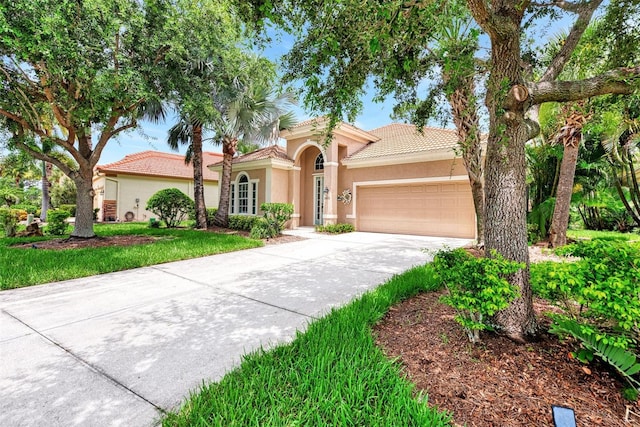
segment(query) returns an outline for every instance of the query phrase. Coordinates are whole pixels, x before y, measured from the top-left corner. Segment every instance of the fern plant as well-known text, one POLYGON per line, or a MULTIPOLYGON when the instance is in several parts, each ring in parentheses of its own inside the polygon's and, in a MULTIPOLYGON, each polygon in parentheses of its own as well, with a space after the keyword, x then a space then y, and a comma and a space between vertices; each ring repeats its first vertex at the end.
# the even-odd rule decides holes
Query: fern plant
POLYGON ((593 332, 590 328, 583 328, 583 325, 573 319, 564 317, 556 316, 549 331, 562 337, 569 335, 578 340, 586 352, 579 358, 583 361, 592 360, 594 355, 598 357, 606 363, 617 370, 629 384, 632 387, 636 390, 640 389, 640 381, 633 377, 640 372, 640 363, 635 354, 620 347, 597 339, 597 332, 593 332))

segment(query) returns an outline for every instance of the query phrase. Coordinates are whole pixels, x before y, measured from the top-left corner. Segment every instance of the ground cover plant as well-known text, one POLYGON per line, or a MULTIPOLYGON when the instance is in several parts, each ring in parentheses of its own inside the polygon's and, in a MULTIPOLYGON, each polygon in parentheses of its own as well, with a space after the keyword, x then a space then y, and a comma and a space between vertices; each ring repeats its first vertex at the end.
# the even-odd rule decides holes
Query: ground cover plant
MULTIPOLYGON (((87 248, 55 250, 39 248, 51 237, 17 238, 0 238, 0 288, 9 289, 123 270, 167 262, 199 257, 260 246, 262 242, 235 235, 210 233, 188 229, 151 228, 145 223, 128 223, 124 224, 95 224, 97 238, 88 240, 92 244, 87 248), (100 246, 101 240, 117 239, 125 241, 133 238, 138 244, 125 246, 117 245, 100 246)), ((84 238, 79 242, 87 242, 84 238)), ((70 246, 68 241, 66 247, 70 246)))
POLYGON ((392 305, 421 291, 432 290, 435 286, 431 266, 421 266, 395 277, 387 283, 343 308, 334 310, 327 316, 310 324, 306 332, 298 334, 293 342, 268 351, 259 351, 246 356, 241 366, 225 376, 220 382, 206 385, 189 399, 179 411, 169 414, 163 421, 163 426, 213 426, 278 425, 328 425, 449 426, 448 415, 426 405, 426 395, 415 393, 412 386, 404 377, 398 364, 386 358, 373 339, 371 328, 389 309, 392 305))

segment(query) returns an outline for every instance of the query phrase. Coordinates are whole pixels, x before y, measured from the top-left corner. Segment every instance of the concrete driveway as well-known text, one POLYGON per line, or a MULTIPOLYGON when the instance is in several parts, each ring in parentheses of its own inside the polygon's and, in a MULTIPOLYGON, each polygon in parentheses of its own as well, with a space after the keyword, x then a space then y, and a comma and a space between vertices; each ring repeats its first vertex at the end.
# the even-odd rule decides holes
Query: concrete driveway
POLYGON ((150 426, 157 422, 163 411, 175 408, 204 381, 216 381, 240 362, 242 355, 255 349, 289 341, 312 320, 414 265, 426 262, 430 256, 422 250, 462 246, 467 240, 366 233, 353 233, 336 236, 319 235, 302 230, 306 240, 62 282, 9 291, 0 292, 0 426, 150 426))

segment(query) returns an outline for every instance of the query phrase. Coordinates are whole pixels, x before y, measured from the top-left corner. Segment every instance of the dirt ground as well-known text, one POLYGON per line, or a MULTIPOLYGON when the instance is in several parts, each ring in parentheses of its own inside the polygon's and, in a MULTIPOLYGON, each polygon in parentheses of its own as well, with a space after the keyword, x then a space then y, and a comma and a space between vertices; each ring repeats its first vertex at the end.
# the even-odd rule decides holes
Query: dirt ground
MULTIPOLYGON (((593 363, 587 367, 571 357, 574 342, 560 343, 555 336, 543 332, 539 342, 519 345, 506 338, 484 332, 481 345, 472 345, 454 318, 455 313, 453 309, 439 302, 440 293, 421 294, 394 307, 375 328, 377 342, 389 357, 398 358, 410 380, 421 390, 428 394, 428 403, 452 413, 456 425, 472 427, 522 426, 553 426, 551 411, 552 404, 574 408, 578 427, 597 426, 617 427, 640 426, 640 418, 631 416, 629 422, 624 422, 627 404, 633 412, 640 413, 640 402, 633 404, 623 399, 620 392, 623 385, 619 377, 605 366, 593 363)), ((548 322, 543 313, 552 309, 542 301, 537 301, 535 307, 544 329, 548 322)))

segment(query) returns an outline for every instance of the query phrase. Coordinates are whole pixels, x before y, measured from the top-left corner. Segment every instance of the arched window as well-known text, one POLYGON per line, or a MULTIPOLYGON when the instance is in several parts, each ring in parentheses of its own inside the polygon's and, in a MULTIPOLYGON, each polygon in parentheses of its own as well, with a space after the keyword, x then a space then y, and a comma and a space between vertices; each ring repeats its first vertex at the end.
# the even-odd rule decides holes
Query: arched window
POLYGON ((315 170, 323 170, 324 168, 324 159, 322 153, 319 153, 315 160, 314 166, 315 164, 315 170))
POLYGON ((240 214, 257 215, 258 186, 257 188, 258 180, 250 180, 248 174, 244 173, 239 174, 236 181, 231 184, 230 205, 230 214, 240 214))

